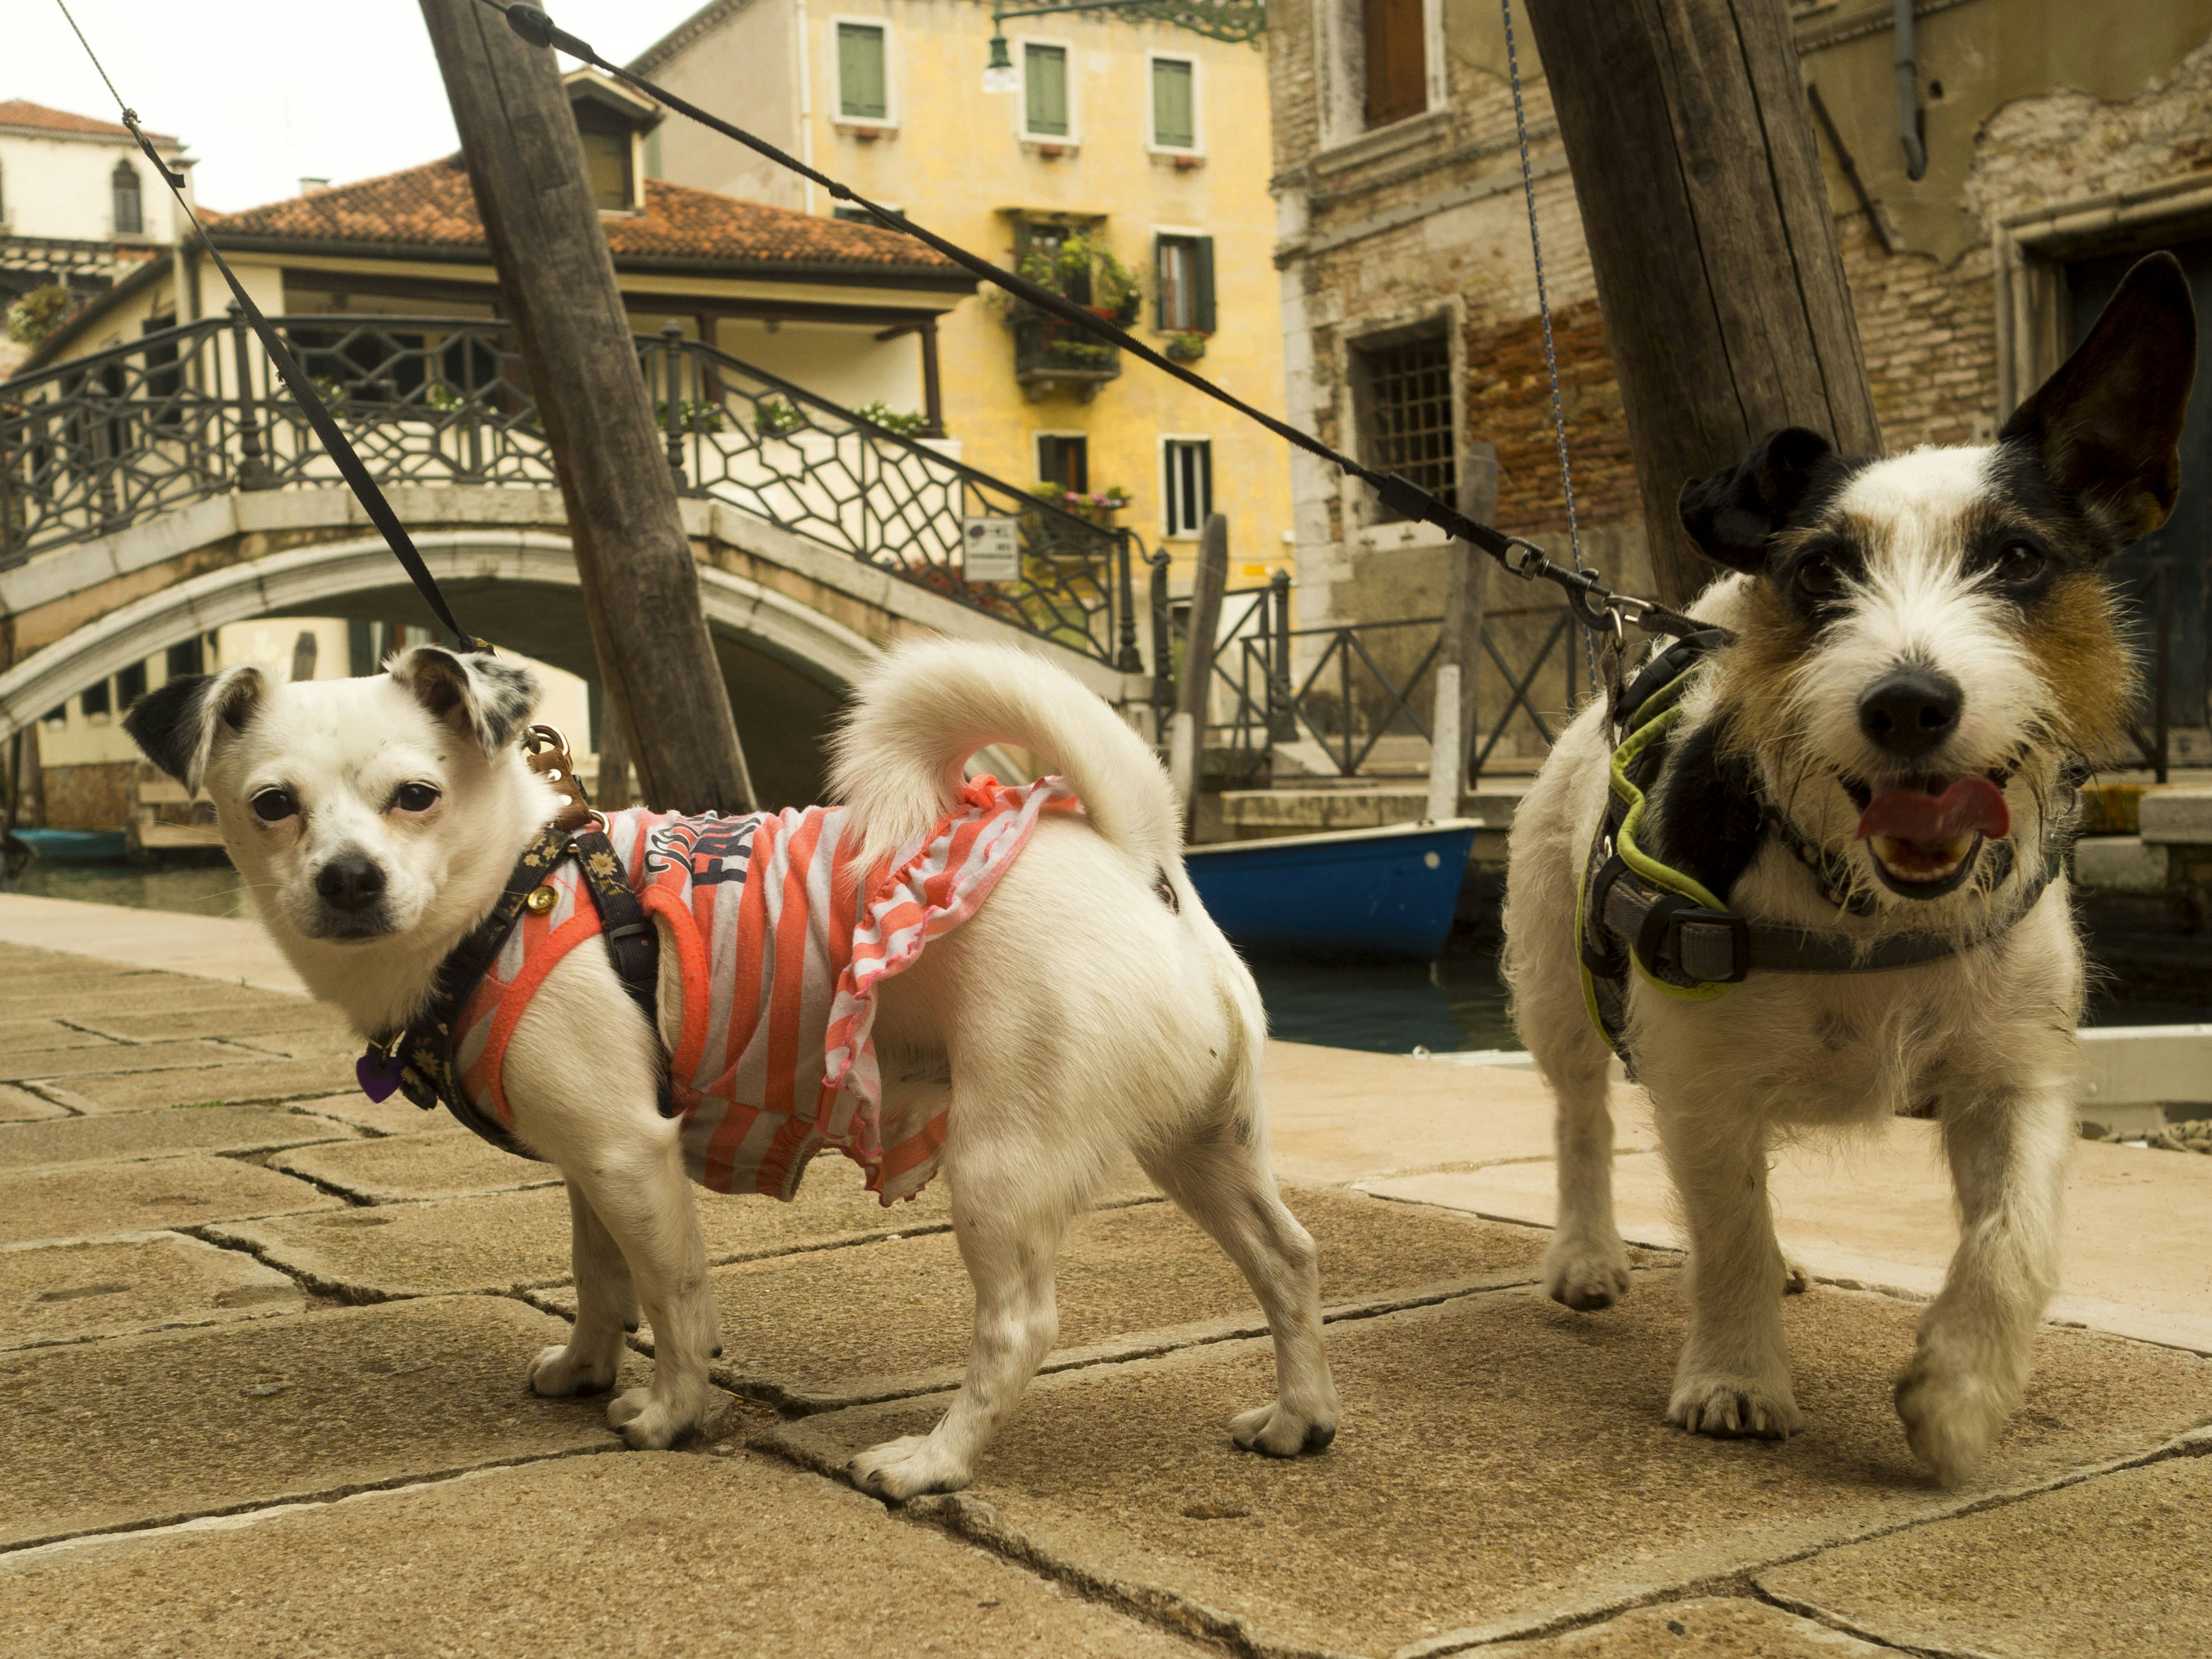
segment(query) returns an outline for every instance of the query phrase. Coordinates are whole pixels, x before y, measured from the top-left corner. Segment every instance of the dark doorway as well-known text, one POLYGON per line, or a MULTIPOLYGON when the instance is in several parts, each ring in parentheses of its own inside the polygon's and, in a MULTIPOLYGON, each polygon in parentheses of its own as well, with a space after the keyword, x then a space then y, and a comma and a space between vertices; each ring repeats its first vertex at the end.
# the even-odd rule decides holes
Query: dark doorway
MULTIPOLYGON (((2147 674, 2154 672, 2158 618, 2152 611, 2163 566, 2169 659, 2167 690, 2170 725, 2179 727, 2207 727, 2208 631, 2212 631, 2212 583, 2208 583, 2208 550, 2212 545, 2212 240, 2177 245, 2172 249, 2188 273, 2197 311, 2199 369, 2181 441, 2182 482, 2179 503, 2166 526, 2114 558, 2111 574, 2133 611, 2147 674)), ((2071 307, 2069 346, 2080 344, 2128 269, 2148 249, 2070 263, 2066 270, 2071 307)))

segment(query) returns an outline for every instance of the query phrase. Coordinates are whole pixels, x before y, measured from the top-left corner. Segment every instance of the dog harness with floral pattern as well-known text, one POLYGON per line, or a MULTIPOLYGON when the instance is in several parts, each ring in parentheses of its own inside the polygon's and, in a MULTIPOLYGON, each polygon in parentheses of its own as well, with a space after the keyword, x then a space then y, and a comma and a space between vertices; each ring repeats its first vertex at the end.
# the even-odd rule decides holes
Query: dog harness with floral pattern
MULTIPOLYGON (((832 1147, 860 1164, 884 1204, 917 1194, 933 1176, 946 1130, 947 1098, 930 1091, 888 1116, 871 1033, 881 983, 914 963, 926 945, 973 915, 1048 810, 1080 810, 1059 778, 1011 788, 984 776, 965 785, 951 813, 863 879, 848 810, 821 806, 734 817, 690 817, 635 809, 607 816, 606 844, 583 856, 613 860, 675 955, 682 1001, 669 1056, 672 1114, 681 1118, 683 1153, 690 1177, 713 1190, 793 1198, 810 1159, 832 1147)), ((501 1077, 508 1043, 537 988, 568 953, 603 931, 585 872, 569 858, 549 871, 454 1020, 448 1045, 452 1091, 511 1138, 514 1122, 501 1077)))

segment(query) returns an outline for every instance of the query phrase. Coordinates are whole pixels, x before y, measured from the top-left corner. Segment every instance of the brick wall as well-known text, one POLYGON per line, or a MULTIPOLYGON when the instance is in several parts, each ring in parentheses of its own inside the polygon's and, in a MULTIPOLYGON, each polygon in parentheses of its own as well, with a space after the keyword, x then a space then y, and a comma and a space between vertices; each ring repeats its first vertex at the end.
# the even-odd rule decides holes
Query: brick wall
MULTIPOLYGON (((1565 516, 1540 316, 1483 331, 1470 325, 1467 340, 1467 410, 1469 434, 1496 444, 1501 470, 1498 524, 1512 534, 1533 535, 1565 528, 1565 516)), ((1553 334, 1578 520, 1585 525, 1611 524, 1641 519, 1640 506, 1620 393, 1598 307, 1590 300, 1553 313, 1553 334)))
POLYGON ((1887 255, 1862 214, 1838 220, 1837 231, 1885 448, 1987 441, 1992 433, 1996 404, 1996 325, 1990 255, 1986 245, 1971 250, 1948 267, 1931 257, 1909 252, 1887 255))

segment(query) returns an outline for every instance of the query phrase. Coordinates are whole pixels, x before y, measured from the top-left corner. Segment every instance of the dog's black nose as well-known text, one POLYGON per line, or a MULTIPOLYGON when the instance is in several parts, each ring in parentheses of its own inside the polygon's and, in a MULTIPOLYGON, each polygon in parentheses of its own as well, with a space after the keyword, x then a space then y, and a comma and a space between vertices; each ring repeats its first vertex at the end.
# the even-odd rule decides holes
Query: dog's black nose
POLYGON ((333 908, 354 913, 369 908, 380 901, 386 891, 386 875, 378 864, 360 853, 345 853, 332 859, 316 873, 315 886, 319 896, 333 908))
POLYGON ((1960 685, 1948 676, 1924 666, 1897 670, 1870 685, 1858 701, 1858 718, 1863 732, 1881 750, 1897 757, 1917 758, 1933 751, 1952 735, 1958 724, 1965 697, 1960 685))

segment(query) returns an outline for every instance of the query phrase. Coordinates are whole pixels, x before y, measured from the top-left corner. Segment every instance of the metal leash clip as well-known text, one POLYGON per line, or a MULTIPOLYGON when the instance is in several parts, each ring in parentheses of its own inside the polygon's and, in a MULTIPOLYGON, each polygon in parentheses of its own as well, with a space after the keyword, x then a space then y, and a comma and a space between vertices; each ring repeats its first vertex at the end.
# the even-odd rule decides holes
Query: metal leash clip
POLYGON ((1521 538, 1515 537, 1508 538, 1508 544, 1500 559, 1505 568, 1514 575, 1526 580, 1532 580, 1542 574, 1549 557, 1541 548, 1521 538))

